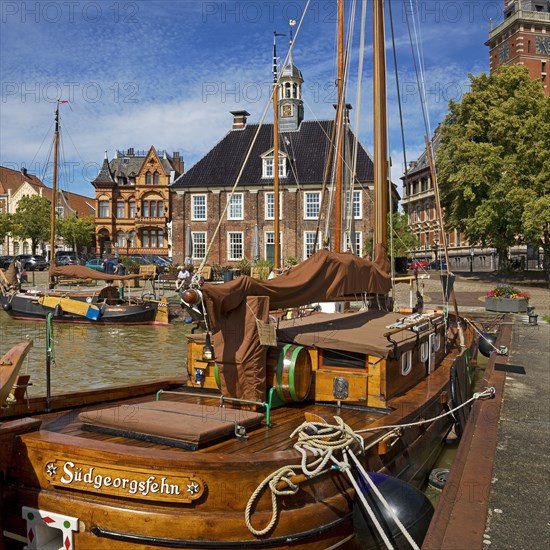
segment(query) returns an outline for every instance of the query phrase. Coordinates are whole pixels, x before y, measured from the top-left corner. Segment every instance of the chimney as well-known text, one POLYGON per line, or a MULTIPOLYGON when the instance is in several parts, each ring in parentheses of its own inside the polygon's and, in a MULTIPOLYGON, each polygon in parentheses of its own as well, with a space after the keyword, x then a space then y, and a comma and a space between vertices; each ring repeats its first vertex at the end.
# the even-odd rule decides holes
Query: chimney
POLYGON ((21 170, 22 175, 26 177, 28 173, 26 168, 24 167, 22 167, 21 170))
POLYGON ((127 156, 134 156, 134 148, 132 147, 133 148, 129 148, 127 152, 127 156))
POLYGON ((184 164, 183 160, 180 156, 180 154, 177 150, 173 152, 172 160, 172 164, 174 168, 178 175, 179 175, 183 174, 184 170, 184 164))
POLYGON ((251 114, 246 111, 232 111, 230 112, 233 116, 233 124, 232 129, 242 129, 246 126, 247 118, 251 114))

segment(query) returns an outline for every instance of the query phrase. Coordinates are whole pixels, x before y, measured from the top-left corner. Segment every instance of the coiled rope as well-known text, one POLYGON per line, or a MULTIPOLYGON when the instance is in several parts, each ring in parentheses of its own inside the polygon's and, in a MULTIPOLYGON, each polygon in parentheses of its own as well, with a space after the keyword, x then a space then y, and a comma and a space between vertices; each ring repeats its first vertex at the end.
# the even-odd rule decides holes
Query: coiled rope
MULTIPOLYGON (((298 492, 300 483, 332 471, 339 471, 347 475, 380 534, 385 541, 388 548, 392 547, 377 519, 364 498, 352 473, 348 458, 349 455, 371 487, 373 483, 354 453, 353 448, 357 449, 359 454, 364 454, 365 450, 364 438, 359 433, 388 429, 394 432, 400 429, 430 423, 453 413, 475 400, 488 397, 493 398, 495 394, 494 386, 481 391, 477 392, 469 399, 462 404, 442 414, 430 419, 404 424, 382 426, 353 431, 338 415, 334 417, 336 425, 315 421, 306 421, 295 429, 290 436, 299 438, 293 446, 301 455, 301 463, 282 467, 268 475, 258 486, 249 499, 245 511, 245 523, 250 532, 256 536, 262 536, 271 531, 277 521, 279 513, 278 497, 293 495, 298 492), (265 528, 257 529, 251 523, 252 509, 267 486, 271 491, 272 516, 265 528), (341 458, 336 456, 341 453, 341 458)), ((376 488, 372 489, 393 517, 394 515, 386 501, 376 488)), ((408 540, 410 536, 398 519, 394 516, 394 520, 408 540)), ((386 434, 367 446, 370 448, 379 441, 384 440, 390 434, 386 434)), ((413 540, 412 547, 417 548, 413 540)))

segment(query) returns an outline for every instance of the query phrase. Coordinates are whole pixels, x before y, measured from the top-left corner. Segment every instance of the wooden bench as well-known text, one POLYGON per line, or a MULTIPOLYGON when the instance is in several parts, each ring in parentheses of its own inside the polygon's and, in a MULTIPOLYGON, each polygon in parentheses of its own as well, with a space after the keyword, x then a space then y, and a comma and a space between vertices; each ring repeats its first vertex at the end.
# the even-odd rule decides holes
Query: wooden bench
POLYGON ((160 287, 162 285, 163 290, 167 288, 170 289, 173 287, 175 288, 177 280, 177 275, 169 274, 160 274, 158 279, 158 283, 160 287))

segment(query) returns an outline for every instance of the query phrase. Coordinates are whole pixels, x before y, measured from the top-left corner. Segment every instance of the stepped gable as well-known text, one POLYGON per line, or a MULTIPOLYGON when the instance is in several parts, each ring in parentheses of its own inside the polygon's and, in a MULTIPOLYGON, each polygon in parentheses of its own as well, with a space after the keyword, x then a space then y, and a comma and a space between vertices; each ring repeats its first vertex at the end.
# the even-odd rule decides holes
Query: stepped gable
MULTIPOLYGON (((330 138, 334 122, 330 120, 322 121, 302 121, 297 131, 279 132, 279 148, 282 153, 288 155, 292 169, 288 170, 286 178, 280 178, 281 184, 304 184, 319 184, 323 182, 326 160, 328 156, 330 138)), ((233 185, 238 175, 258 128, 258 124, 250 124, 241 129, 233 129, 208 153, 183 175, 176 180, 171 187, 216 187, 233 185)), ((259 134, 242 175, 239 186, 263 186, 272 184, 272 179, 262 177, 262 155, 273 148, 273 124, 266 124, 261 127, 259 134)), ((357 176, 358 181, 373 181, 373 164, 363 147, 359 145, 357 176)), ((354 139, 353 132, 349 130, 349 140, 354 139)))

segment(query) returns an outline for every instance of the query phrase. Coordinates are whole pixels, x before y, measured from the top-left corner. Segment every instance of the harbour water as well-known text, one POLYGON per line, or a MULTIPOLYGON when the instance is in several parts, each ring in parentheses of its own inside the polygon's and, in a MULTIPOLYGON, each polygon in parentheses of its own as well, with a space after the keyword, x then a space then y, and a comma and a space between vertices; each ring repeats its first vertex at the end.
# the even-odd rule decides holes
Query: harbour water
MULTIPOLYGON (((51 394, 62 393, 73 390, 90 389, 170 377, 183 377, 186 372, 186 333, 190 332, 192 326, 181 323, 164 326, 128 326, 81 324, 58 324, 53 327, 55 360, 51 369, 51 394)), ((12 346, 28 338, 34 339, 34 346, 19 374, 30 374, 32 384, 29 388, 29 397, 46 394, 46 327, 44 322, 32 322, 15 320, 0 310, 0 357, 12 346)))

